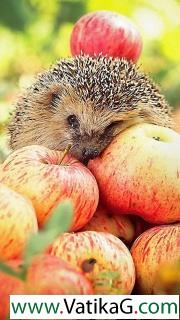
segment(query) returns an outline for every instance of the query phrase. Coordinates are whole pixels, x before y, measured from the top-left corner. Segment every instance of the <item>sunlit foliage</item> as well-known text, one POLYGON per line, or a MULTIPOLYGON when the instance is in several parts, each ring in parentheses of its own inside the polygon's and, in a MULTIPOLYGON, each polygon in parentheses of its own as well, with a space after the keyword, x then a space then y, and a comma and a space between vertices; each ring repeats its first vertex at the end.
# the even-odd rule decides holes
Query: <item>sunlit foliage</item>
POLYGON ((135 22, 141 31, 144 45, 142 55, 139 63, 144 71, 148 72, 162 88, 170 104, 174 107, 178 106, 180 98, 180 80, 179 76, 180 72, 180 66, 179 62, 180 52, 180 27, 179 22, 180 10, 179 1, 171 0, 167 0, 163 1, 159 0, 154 1, 148 0, 135 0, 131 1, 127 0, 120 1, 114 0, 45 0, 1 0, 0 9, 0 61, 1 65, 0 72, 0 144, 4 152, 6 143, 4 141, 3 132, 4 125, 8 120, 9 110, 16 95, 17 89, 22 88, 32 81, 33 75, 52 64, 56 59, 70 55, 69 41, 72 28, 75 21, 82 15, 88 12, 98 10, 112 10, 128 16, 135 22))

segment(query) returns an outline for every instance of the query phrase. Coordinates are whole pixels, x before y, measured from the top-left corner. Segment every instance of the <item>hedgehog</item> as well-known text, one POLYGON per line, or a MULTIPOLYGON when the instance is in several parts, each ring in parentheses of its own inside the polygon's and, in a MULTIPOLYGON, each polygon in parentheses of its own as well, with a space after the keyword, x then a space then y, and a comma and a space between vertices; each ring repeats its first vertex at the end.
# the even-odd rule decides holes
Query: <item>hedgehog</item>
POLYGON ((137 66, 131 62, 124 59, 114 58, 110 58, 100 55, 95 57, 91 57, 86 55, 81 55, 60 60, 48 70, 43 72, 37 76, 33 84, 20 95, 15 105, 15 110, 9 126, 10 142, 10 147, 14 150, 25 146, 34 144, 46 146, 51 149, 63 150, 69 145, 71 145, 70 153, 76 158, 85 163, 99 155, 113 139, 113 137, 132 125, 142 122, 168 127, 172 126, 170 107, 156 85, 150 80, 148 76, 141 72, 137 66))

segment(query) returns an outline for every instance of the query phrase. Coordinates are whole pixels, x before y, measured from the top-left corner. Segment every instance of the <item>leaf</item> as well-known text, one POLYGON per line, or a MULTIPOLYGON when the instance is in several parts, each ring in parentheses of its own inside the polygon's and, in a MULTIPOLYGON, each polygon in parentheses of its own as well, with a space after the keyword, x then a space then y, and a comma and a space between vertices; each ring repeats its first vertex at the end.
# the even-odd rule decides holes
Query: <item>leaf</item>
POLYGON ((0 261, 0 270, 7 274, 13 276, 22 280, 26 280, 27 269, 33 257, 38 254, 43 253, 48 246, 62 233, 69 230, 72 221, 73 209, 72 204, 70 200, 65 200, 58 204, 57 206, 53 211, 52 215, 47 222, 44 227, 41 231, 35 235, 31 235, 27 244, 24 256, 24 259, 21 271, 16 271, 9 266, 5 262, 0 261))
POLYGON ((118 272, 108 271, 103 271, 105 272, 101 272, 98 274, 98 278, 100 279, 104 279, 115 280, 118 276, 119 278, 119 274, 118 272))
POLYGON ((95 285, 98 286, 105 286, 112 287, 113 283, 113 279, 114 280, 119 277, 119 273, 118 272, 104 271, 105 272, 100 272, 97 276, 97 278, 95 280, 95 285))
POLYGON ((64 200, 55 208, 52 214, 52 215, 46 223, 43 229, 44 230, 39 231, 39 233, 35 235, 33 233, 29 239, 28 243, 26 247, 24 258, 24 269, 27 269, 33 257, 38 254, 43 253, 48 246, 61 234, 69 229, 71 224, 73 211, 72 203, 68 200, 64 200))
POLYGON ((0 270, 9 275, 13 276, 22 280, 21 272, 16 271, 8 265, 5 263, 1 261, 0 262, 0 270))
POLYGON ((58 204, 57 206, 54 210, 51 217, 49 218, 44 227, 44 230, 50 230, 56 228, 59 233, 62 233, 68 230, 72 221, 72 217, 73 209, 72 204, 70 200, 65 200, 58 204))
POLYGON ((30 5, 25 1, 21 0, 17 1, 5 0, 1 0, 1 4, 0 19, 2 24, 13 30, 11 31, 20 31, 24 30, 27 24, 27 21, 29 24, 32 18, 32 14, 33 12, 30 5))

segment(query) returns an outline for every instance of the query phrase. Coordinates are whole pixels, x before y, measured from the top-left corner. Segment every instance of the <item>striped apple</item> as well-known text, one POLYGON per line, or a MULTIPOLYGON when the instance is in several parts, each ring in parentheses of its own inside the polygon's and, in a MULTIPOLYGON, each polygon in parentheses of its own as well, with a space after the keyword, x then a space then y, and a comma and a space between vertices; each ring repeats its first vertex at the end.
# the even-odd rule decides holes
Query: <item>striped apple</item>
POLYGON ((88 294, 93 294, 93 290, 90 281, 83 276, 82 272, 77 271, 69 264, 61 259, 54 256, 48 255, 41 255, 34 258, 29 268, 27 273, 26 286, 26 290, 28 294, 83 294, 81 295, 88 294))
POLYGON ((119 238, 123 241, 126 242, 130 242, 134 240, 135 234, 135 229, 130 217, 129 216, 112 214, 109 210, 101 205, 99 205, 95 213, 90 221, 85 225, 81 231, 92 231, 107 232, 119 238))
POLYGON ((112 57, 125 58, 128 60, 137 61, 141 53, 142 47, 142 42, 141 35, 138 29, 131 20, 126 17, 115 12, 107 11, 95 11, 87 14, 81 17, 76 23, 73 29, 70 42, 72 55, 77 55, 82 53, 87 54, 91 56, 95 56, 99 54, 112 57))
POLYGON ((119 135, 114 138, 112 142, 99 157, 89 161, 88 166, 95 177, 98 183, 101 201, 110 211, 119 214, 134 214, 153 224, 163 224, 172 223, 180 221, 180 135, 171 129, 151 124, 144 123, 133 126, 124 131, 119 135))
MULTIPOLYGON (((162 286, 159 282, 159 271, 164 268, 170 264, 172 271, 174 266, 176 267, 176 263, 180 263, 180 224, 175 224, 173 225, 169 225, 157 226, 146 231, 138 237, 134 243, 131 249, 131 253, 133 258, 136 270, 136 279, 137 289, 139 293, 144 294, 161 294, 162 292, 157 290, 162 286)), ((178 283, 178 278, 176 280, 178 283)))
POLYGON ((54 151, 42 146, 34 146, 36 145, 24 147, 10 154, 3 164, 1 170, 1 181, 16 191, 28 197, 32 202, 36 211, 38 222, 41 227, 51 214, 53 208, 61 201, 65 199, 70 199, 72 202, 74 210, 73 220, 71 230, 74 231, 81 228, 90 220, 94 213, 98 204, 99 196, 98 187, 95 179, 89 170, 85 166, 70 155, 66 155, 62 161, 62 158, 64 153, 60 151, 54 151))
POLYGON ((1 235, 0 244, 0 259, 4 260, 17 258, 17 257, 21 256, 25 248, 27 241, 31 233, 36 233, 38 229, 37 224, 37 220, 34 208, 29 200, 6 186, 0 182, 0 237, 1 235))
POLYGON ((61 258, 71 264, 77 271, 81 271, 92 284, 95 294, 130 294, 133 288, 135 280, 135 271, 133 261, 130 252, 121 240, 114 236, 108 233, 89 231, 79 232, 74 234, 66 233, 59 237, 48 250, 50 254, 61 258))
MULTIPOLYGON (((25 294, 25 285, 23 281, 0 271, 0 319, 3 320, 7 320, 7 318, 9 314, 9 303, 10 295, 25 294)), ((12 268, 17 271, 21 263, 21 261, 17 259, 18 260, 12 260, 8 262, 8 265, 12 268)))

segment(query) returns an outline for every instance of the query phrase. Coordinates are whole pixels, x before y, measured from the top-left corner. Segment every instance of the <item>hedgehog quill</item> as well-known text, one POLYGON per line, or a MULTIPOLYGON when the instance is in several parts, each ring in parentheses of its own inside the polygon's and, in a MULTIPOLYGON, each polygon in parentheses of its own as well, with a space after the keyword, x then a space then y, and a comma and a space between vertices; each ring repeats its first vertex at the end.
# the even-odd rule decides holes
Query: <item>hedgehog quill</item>
POLYGON ((52 149, 64 150, 69 144, 73 146, 69 152, 83 163, 98 156, 111 141, 115 135, 134 124, 144 122, 171 127, 171 113, 170 108, 164 98, 160 93, 158 88, 145 74, 141 73, 136 65, 123 59, 102 57, 104 56, 90 57, 85 54, 71 58, 63 59, 58 62, 48 70, 38 75, 33 85, 26 89, 24 93, 20 96, 16 104, 13 118, 9 126, 10 140, 10 145, 12 149, 17 149, 26 145, 39 144, 52 149))

